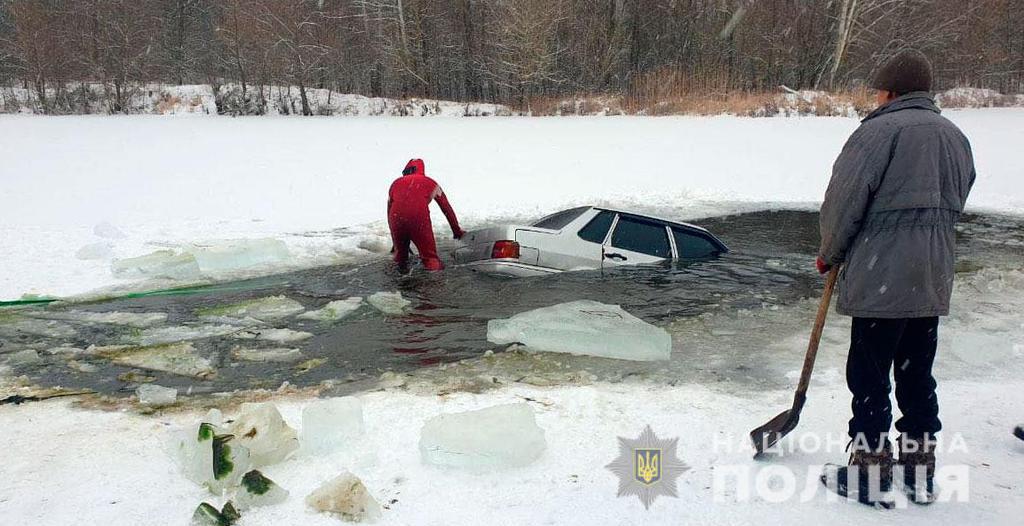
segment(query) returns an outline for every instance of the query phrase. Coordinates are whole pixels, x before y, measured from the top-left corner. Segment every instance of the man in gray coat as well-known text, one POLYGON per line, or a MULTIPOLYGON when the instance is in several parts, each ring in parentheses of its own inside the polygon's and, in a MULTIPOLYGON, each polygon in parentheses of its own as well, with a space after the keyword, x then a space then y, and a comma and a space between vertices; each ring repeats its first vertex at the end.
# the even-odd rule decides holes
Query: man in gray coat
POLYGON ((920 52, 904 51, 885 63, 871 84, 878 92, 879 107, 867 116, 847 142, 836 162, 820 213, 821 244, 817 264, 820 273, 842 263, 837 312, 854 317, 846 376, 852 396, 852 419, 848 422, 852 448, 849 466, 827 468, 822 479, 831 489, 871 505, 889 505, 893 460, 888 434, 892 419, 890 371, 895 371, 896 398, 903 417, 896 421, 904 488, 913 502, 926 503, 933 501, 934 436, 941 428, 932 369, 937 343, 938 317, 948 315, 954 275, 955 227, 976 176, 969 141, 954 124, 942 116, 931 95, 931 64, 920 52))

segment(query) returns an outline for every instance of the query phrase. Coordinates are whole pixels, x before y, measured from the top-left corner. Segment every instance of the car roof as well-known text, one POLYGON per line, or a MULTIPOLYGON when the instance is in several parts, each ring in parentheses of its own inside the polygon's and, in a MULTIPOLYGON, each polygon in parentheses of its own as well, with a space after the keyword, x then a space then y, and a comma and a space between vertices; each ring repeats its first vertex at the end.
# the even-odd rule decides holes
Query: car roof
POLYGON ((598 210, 611 212, 631 216, 663 222, 671 225, 684 227, 706 233, 711 234, 709 231, 699 226, 688 223, 670 220, 646 214, 623 210, 597 206, 589 207, 598 210))

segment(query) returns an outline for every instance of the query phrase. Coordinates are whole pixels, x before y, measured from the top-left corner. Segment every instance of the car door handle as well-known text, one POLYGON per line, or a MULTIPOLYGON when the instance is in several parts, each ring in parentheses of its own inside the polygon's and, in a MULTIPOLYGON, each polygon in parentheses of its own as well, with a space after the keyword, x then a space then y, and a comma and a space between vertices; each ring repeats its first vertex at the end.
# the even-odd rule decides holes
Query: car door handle
POLYGON ((605 253, 604 256, 605 259, 612 259, 618 261, 625 261, 629 258, 621 254, 617 253, 605 253))

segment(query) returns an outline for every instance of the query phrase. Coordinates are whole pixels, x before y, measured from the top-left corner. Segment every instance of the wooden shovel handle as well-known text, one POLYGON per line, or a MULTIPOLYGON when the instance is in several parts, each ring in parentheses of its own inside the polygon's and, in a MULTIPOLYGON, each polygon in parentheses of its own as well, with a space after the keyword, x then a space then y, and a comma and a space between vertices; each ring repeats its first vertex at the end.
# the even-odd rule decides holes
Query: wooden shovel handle
POLYGON ((839 272, 839 265, 835 265, 828 273, 823 294, 820 301, 814 325, 810 337, 804 363, 793 403, 793 409, 799 413, 806 400, 806 394, 814 366, 822 332, 839 272))

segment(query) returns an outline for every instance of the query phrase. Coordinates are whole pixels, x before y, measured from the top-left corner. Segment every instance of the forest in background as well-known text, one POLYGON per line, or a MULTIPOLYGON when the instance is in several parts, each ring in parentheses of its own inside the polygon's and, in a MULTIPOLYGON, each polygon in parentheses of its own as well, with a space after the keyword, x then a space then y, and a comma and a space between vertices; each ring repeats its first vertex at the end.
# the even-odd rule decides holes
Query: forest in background
POLYGON ((909 46, 924 51, 934 62, 937 90, 966 85, 1009 93, 1024 93, 1024 0, 263 0, 0 0, 0 85, 32 92, 41 113, 75 113, 84 98, 102 97, 108 113, 126 112, 131 96, 149 83, 210 85, 217 96, 218 113, 266 113, 268 86, 291 86, 296 90, 296 113, 315 114, 309 91, 317 89, 379 97, 494 102, 520 109, 546 106, 568 97, 615 97, 621 106, 646 107, 656 102, 697 96, 731 98, 778 91, 779 86, 840 92, 858 90, 882 60, 909 46))

